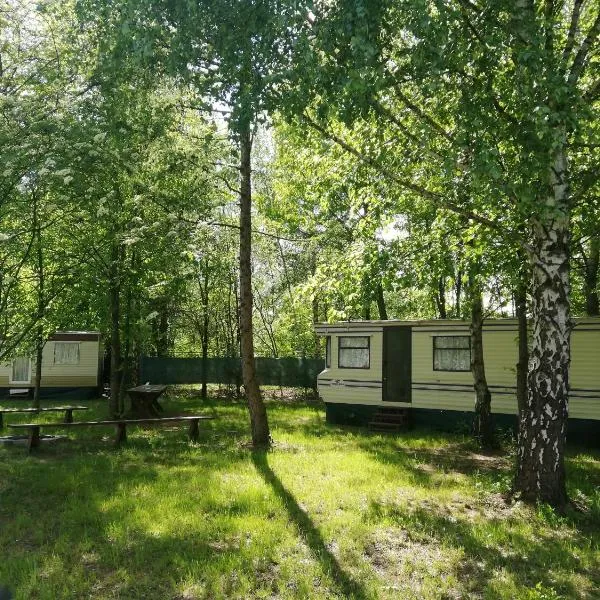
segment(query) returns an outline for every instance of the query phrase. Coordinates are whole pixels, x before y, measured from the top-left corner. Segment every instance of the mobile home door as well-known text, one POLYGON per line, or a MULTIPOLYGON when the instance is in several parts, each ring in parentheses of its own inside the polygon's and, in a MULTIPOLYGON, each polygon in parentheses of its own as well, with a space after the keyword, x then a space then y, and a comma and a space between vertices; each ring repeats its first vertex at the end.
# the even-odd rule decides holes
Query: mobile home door
POLYGON ((411 402, 412 342, 412 328, 408 326, 400 326, 396 327, 383 327, 383 401, 392 402, 411 402))

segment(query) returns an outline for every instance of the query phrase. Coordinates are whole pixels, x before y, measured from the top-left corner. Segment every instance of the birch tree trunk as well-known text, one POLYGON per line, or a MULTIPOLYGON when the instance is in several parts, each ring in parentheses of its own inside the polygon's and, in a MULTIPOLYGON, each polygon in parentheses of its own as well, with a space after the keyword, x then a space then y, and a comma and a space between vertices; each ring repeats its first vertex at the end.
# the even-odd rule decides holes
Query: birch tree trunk
POLYGON ((491 393, 487 383, 485 371, 483 340, 483 300, 480 286, 474 283, 470 285, 471 301, 471 370, 476 397, 475 408, 475 415, 473 423, 473 434, 482 448, 491 449, 494 445, 494 437, 491 406, 491 393))
POLYGON ((525 500, 531 502, 542 501, 561 509, 567 502, 565 479, 564 452, 568 411, 568 394, 571 326, 570 313, 569 247, 570 235, 567 162, 563 146, 557 150, 549 172, 550 191, 546 200, 545 210, 532 219, 530 240, 532 277, 532 344, 529 363, 527 400, 521 418, 514 490, 525 500))
POLYGON ((251 151, 252 143, 249 121, 245 121, 240 128, 240 280, 240 327, 242 370, 243 382, 249 406, 252 442, 255 447, 266 446, 270 445, 270 434, 266 409, 261 394, 256 375, 253 340, 253 303, 251 261, 251 151))

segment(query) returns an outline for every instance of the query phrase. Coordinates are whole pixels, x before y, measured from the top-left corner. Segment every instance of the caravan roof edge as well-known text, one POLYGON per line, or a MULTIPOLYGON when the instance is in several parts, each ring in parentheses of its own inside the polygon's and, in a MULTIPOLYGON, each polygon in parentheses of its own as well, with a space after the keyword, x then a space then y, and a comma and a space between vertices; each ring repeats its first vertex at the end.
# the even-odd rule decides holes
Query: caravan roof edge
MULTIPOLYGON (((465 328, 470 326, 470 322, 456 319, 441 319, 437 320, 384 320, 344 321, 329 323, 317 323, 314 325, 316 333, 326 333, 332 331, 354 331, 364 330, 379 331, 386 327, 401 326, 409 326, 419 328, 465 328)), ((514 318, 501 318, 497 319, 484 319, 484 327, 489 328, 501 327, 516 328, 518 324, 518 320, 514 318)), ((585 327, 600 328, 600 317, 577 317, 573 318, 574 324, 577 329, 582 329, 585 327)))

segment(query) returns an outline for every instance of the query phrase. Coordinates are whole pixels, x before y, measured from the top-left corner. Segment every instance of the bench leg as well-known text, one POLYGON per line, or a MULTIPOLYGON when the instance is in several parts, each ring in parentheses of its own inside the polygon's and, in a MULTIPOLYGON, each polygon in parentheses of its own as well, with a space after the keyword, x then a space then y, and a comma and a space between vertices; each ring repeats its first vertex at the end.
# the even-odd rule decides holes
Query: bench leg
POLYGON ((0 429, 4 428, 3 427, 3 413, 0 412, 0 429))
POLYGON ((28 450, 30 453, 33 448, 39 447, 40 443, 40 429, 37 425, 29 429, 28 450))
POLYGON ((65 415, 64 422, 67 423, 73 423, 73 413, 72 409, 68 409, 65 411, 65 415))
POLYGON ((115 446, 119 446, 123 443, 127 441, 126 427, 126 423, 118 423, 115 427, 115 446))
POLYGON ((191 420, 190 422, 189 429, 188 433, 190 441, 197 442, 199 438, 199 420, 191 420))

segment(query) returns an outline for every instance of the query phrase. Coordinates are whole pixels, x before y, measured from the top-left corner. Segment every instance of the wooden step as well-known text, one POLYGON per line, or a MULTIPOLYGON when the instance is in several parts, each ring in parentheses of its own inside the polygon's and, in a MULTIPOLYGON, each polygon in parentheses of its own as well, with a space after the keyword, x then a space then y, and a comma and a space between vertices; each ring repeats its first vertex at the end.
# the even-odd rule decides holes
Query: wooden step
POLYGON ((370 427, 379 427, 388 429, 392 429, 401 428, 406 423, 396 423, 398 422, 393 423, 382 421, 372 421, 368 423, 370 427))
POLYGON ((411 424, 411 418, 410 409, 404 408, 386 408, 379 408, 372 416, 368 426, 371 431, 391 433, 399 432, 408 429, 411 424))
POLYGON ((402 423, 409 419, 409 415, 384 415, 377 413, 372 416, 372 421, 383 421, 393 423, 397 422, 402 423))

